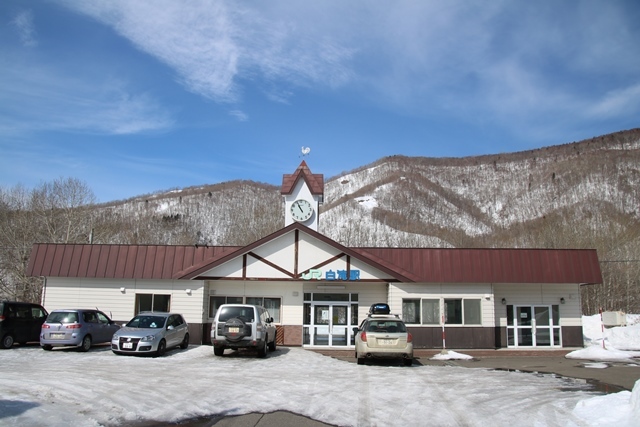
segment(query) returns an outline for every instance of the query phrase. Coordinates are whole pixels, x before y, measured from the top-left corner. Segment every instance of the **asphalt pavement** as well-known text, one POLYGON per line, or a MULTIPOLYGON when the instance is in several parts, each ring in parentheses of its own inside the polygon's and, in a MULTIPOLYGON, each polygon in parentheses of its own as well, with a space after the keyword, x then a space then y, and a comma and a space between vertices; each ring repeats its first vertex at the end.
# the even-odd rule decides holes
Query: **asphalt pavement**
MULTIPOLYGON (((613 393, 632 389, 636 381, 640 379, 640 363, 591 361, 565 358, 565 355, 576 349, 548 350, 513 350, 509 349, 487 350, 455 350, 474 357, 468 360, 430 360, 442 350, 418 350, 414 351, 414 365, 433 366, 454 366, 524 372, 536 374, 552 374, 563 377, 582 380, 592 385, 594 390, 606 393, 613 393), (609 366, 605 369, 601 367, 604 362, 609 366), (598 367, 589 367, 596 363, 598 367)), ((285 411, 277 411, 270 413, 256 413, 234 416, 219 415, 203 418, 187 420, 177 424, 142 424, 141 427, 179 426, 185 427, 318 427, 330 425, 300 415, 285 411)), ((350 363, 355 363, 354 351, 326 350, 309 350, 350 363)), ((386 364, 390 361, 374 361, 370 364, 386 364)))

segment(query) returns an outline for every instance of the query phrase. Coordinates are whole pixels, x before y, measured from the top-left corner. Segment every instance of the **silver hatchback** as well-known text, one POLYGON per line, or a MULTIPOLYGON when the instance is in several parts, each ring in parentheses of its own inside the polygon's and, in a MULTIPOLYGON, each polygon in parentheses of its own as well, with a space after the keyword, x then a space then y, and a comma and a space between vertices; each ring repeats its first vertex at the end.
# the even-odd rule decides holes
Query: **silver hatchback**
POLYGON ((54 310, 49 314, 41 328, 40 339, 40 345, 45 350, 50 350, 54 347, 77 347, 82 351, 88 351, 93 344, 106 343, 110 341, 112 336, 120 327, 101 311, 93 309, 62 309, 60 310, 54 310))
POLYGON ((183 349, 188 348, 189 340, 188 325, 181 314, 161 312, 142 312, 137 315, 113 335, 111 342, 112 351, 116 354, 151 354, 162 357, 167 349, 179 346, 183 349))

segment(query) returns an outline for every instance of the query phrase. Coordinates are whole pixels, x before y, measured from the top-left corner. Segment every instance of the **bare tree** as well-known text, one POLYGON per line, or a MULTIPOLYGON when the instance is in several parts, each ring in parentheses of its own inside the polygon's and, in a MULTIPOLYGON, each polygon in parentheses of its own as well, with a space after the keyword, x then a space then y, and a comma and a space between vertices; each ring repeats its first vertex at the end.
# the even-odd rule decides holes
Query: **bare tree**
POLYGON ((32 246, 35 242, 66 243, 88 242, 88 237, 91 231, 91 218, 89 206, 95 202, 95 194, 82 182, 73 178, 61 178, 49 183, 45 183, 32 190, 28 190, 20 185, 7 189, 0 189, 0 296, 13 299, 36 302, 40 300, 41 284, 39 279, 25 276, 32 246))

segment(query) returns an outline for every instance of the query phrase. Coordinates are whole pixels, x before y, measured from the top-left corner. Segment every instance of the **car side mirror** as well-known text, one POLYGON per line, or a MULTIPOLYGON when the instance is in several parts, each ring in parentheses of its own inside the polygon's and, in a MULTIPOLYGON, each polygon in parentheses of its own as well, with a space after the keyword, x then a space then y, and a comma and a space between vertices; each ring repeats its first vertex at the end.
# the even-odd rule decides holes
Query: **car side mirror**
POLYGON ((167 330, 173 330, 174 328, 174 326, 173 325, 169 325, 167 328, 167 330))
POLYGON ((268 324, 269 323, 273 323, 274 320, 273 317, 271 317, 267 319, 268 324))
POLYGON ((353 333, 356 334, 358 333, 359 329, 358 327, 354 327, 353 329, 353 333))

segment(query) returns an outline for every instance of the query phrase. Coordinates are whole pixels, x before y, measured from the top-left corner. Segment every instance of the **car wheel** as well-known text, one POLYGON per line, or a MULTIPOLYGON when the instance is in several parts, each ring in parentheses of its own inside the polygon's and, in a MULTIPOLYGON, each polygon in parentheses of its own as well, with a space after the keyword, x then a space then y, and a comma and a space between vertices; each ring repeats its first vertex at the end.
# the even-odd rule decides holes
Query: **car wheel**
POLYGON ((251 335, 251 325, 247 326, 243 320, 239 318, 231 318, 225 322, 223 334, 228 341, 236 342, 242 340, 246 336, 251 335))
POLYGON ((48 351, 52 350, 52 345, 43 345, 41 346, 43 350, 48 351))
POLYGON ((85 352, 89 351, 91 347, 92 343, 92 341, 91 336, 87 335, 83 338, 80 348, 80 351, 85 352))
POLYGON ((163 339, 159 342, 157 350, 156 355, 160 357, 164 355, 166 351, 166 343, 164 339, 163 339))
POLYGON ((0 348, 5 349, 11 348, 13 346, 14 342, 14 337, 10 334, 6 334, 2 339, 2 341, 0 341, 0 348))
POLYGON ((215 357, 216 356, 223 356, 224 352, 224 348, 222 347, 214 347, 213 349, 215 357))
POLYGON ((258 349, 258 357, 262 358, 266 357, 267 353, 267 343, 268 342, 264 341, 262 347, 258 349))
POLYGON ((180 343, 180 348, 183 349, 187 349, 189 344, 189 334, 187 333, 184 338, 181 344, 180 343))
POLYGON ((276 341, 274 336, 273 342, 268 343, 268 347, 271 352, 274 352, 276 349, 276 341))
POLYGON ((408 358, 404 359, 404 365, 407 366, 412 366, 413 362, 413 359, 411 358, 408 358))

